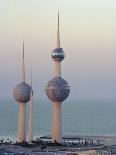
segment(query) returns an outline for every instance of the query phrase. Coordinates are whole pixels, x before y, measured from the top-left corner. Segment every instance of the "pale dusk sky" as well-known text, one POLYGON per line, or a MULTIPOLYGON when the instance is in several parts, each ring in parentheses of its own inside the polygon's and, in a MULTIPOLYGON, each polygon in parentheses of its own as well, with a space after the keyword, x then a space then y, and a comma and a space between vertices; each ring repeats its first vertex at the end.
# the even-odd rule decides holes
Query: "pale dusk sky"
POLYGON ((26 76, 26 82, 29 83, 30 79, 30 70, 31 64, 33 69, 33 86, 35 98, 47 99, 44 90, 46 83, 53 78, 53 62, 50 56, 52 51, 56 46, 57 13, 58 9, 60 10, 60 21, 61 41, 61 45, 65 52, 66 57, 62 63, 62 76, 68 82, 71 87, 71 92, 69 100, 76 99, 101 99, 105 100, 107 99, 114 100, 116 95, 116 0, 0 0, 0 70, 0 97, 12 97, 12 90, 16 84, 20 83, 20 67, 22 51, 22 41, 25 40, 25 54, 26 76))

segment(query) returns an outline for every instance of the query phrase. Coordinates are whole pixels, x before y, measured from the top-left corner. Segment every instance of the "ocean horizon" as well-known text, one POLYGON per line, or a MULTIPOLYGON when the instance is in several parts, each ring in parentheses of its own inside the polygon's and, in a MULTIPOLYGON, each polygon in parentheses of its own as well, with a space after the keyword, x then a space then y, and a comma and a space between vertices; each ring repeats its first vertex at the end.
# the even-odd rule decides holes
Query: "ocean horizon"
MULTIPOLYGON (((92 100, 80 100, 74 101, 68 100, 62 103, 62 123, 63 135, 76 135, 95 136, 116 136, 116 106, 115 101, 92 100)), ((19 104, 15 101, 12 99, 2 99, 0 102, 0 139, 4 139, 17 140, 18 124, 18 120, 19 104)), ((33 134, 34 138, 51 134, 51 119, 52 103, 47 100, 34 100, 33 103, 33 134)), ((28 133, 28 123, 29 107, 29 103, 27 103, 26 115, 27 135, 28 133)))

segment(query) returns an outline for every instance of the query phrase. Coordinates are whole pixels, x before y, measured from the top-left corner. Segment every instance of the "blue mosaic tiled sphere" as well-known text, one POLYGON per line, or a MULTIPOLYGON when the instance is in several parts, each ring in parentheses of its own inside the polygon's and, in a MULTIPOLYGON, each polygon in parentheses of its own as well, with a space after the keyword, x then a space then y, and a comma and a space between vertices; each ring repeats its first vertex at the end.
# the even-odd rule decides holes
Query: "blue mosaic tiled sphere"
POLYGON ((46 94, 51 101, 56 102, 62 102, 68 97, 70 92, 70 88, 68 84, 63 78, 60 77, 56 77, 54 78, 48 82, 48 83, 45 90, 46 94))
POLYGON ((30 86, 24 82, 22 82, 16 86, 13 91, 13 95, 16 101, 21 103, 25 103, 29 101, 30 99, 31 90, 31 86, 30 86))
POLYGON ((64 52, 62 48, 57 48, 53 50, 52 55, 51 55, 53 60, 56 61, 62 61, 63 60, 65 56, 64 52))

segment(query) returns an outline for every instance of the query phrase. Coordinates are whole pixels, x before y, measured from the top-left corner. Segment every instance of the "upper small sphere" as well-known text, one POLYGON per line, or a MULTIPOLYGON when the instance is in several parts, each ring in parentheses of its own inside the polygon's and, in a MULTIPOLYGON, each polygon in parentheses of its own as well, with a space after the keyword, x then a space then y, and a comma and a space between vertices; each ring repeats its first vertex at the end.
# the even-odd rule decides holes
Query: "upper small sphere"
POLYGON ((46 92, 46 94, 51 101, 56 102, 62 102, 68 97, 70 92, 70 88, 68 84, 63 78, 59 77, 56 77, 54 78, 48 82, 48 83, 45 90, 46 92))
POLYGON ((64 52, 62 48, 57 48, 53 50, 52 55, 51 55, 53 60, 56 61, 62 61, 63 60, 65 56, 64 52))
POLYGON ((31 90, 32 89, 31 86, 30 86, 24 82, 22 82, 16 86, 13 91, 13 95, 16 101, 21 103, 25 103, 29 101, 30 100, 30 96, 31 90))

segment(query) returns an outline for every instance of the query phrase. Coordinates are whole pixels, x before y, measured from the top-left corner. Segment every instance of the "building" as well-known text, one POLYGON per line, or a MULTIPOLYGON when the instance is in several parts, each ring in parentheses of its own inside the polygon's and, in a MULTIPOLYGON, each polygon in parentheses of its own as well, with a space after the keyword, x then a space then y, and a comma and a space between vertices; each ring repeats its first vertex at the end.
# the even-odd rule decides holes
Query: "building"
POLYGON ((26 83, 25 82, 25 70, 24 55, 24 41, 23 44, 23 53, 22 62, 21 77, 21 83, 16 86, 13 91, 13 95, 15 100, 19 103, 19 119, 18 134, 18 142, 21 143, 26 141, 26 104, 30 99, 31 90, 31 86, 30 86, 26 83))
POLYGON ((63 50, 60 46, 60 39, 59 22, 59 11, 58 14, 58 20, 57 37, 57 48, 54 49, 51 56, 54 62, 54 78, 48 82, 48 84, 46 86, 45 91, 48 98, 53 102, 52 105, 52 130, 51 135, 53 143, 54 142, 62 143, 62 111, 61 105, 62 107, 62 102, 68 97, 70 92, 70 88, 68 84, 61 76, 61 61, 64 59, 65 55, 63 50))

